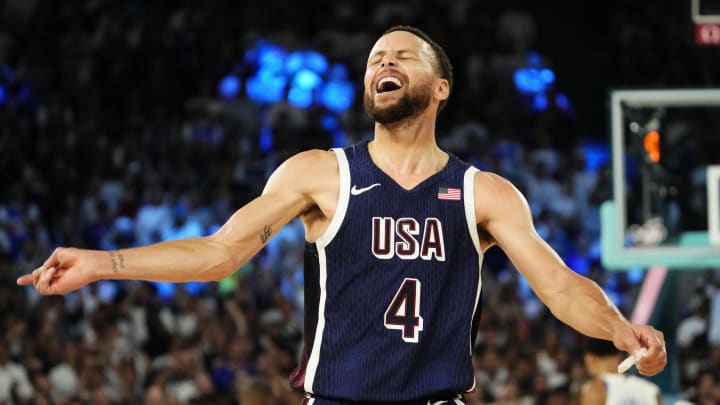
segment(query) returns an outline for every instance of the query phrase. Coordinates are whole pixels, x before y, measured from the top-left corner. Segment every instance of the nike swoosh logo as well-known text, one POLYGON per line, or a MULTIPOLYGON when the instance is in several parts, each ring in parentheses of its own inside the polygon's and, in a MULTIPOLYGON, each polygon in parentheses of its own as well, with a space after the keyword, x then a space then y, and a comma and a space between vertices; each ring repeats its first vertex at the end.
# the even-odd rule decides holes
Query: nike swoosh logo
POLYGON ((352 195, 356 196, 368 191, 373 188, 381 185, 381 183, 376 183, 369 186, 361 188, 357 188, 356 185, 353 185, 350 191, 352 195))

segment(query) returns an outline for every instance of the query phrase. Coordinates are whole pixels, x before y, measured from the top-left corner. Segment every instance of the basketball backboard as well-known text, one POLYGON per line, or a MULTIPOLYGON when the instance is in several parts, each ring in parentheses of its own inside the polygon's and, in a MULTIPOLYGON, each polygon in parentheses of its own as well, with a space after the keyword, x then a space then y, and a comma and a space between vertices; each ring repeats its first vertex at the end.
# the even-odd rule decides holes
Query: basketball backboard
POLYGON ((712 167, 720 166, 720 89, 654 89, 650 90, 618 90, 611 92, 610 101, 613 171, 613 201, 607 202, 601 209, 602 260, 606 268, 613 270, 661 265, 671 268, 720 268, 720 247, 715 226, 711 218, 717 210, 717 204, 710 201, 717 186, 709 180, 715 176, 720 176, 712 167))

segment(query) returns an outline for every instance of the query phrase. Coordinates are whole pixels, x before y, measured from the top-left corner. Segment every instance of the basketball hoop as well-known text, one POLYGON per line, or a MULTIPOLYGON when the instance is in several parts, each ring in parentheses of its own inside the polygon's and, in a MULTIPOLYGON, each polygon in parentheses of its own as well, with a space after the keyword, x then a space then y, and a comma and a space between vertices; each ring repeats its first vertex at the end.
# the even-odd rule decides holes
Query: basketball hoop
POLYGON ((695 23, 695 40, 697 45, 720 45, 720 24, 712 23, 695 23))

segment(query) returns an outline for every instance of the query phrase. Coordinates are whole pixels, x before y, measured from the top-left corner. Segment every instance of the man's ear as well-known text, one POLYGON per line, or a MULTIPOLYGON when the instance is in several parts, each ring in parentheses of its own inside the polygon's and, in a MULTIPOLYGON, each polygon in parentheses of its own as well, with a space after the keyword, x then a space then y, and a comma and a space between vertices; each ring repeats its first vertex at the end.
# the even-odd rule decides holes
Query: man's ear
POLYGON ((437 84, 435 88, 434 94, 437 99, 441 101, 446 100, 449 96, 450 91, 449 82, 445 79, 440 79, 437 84))

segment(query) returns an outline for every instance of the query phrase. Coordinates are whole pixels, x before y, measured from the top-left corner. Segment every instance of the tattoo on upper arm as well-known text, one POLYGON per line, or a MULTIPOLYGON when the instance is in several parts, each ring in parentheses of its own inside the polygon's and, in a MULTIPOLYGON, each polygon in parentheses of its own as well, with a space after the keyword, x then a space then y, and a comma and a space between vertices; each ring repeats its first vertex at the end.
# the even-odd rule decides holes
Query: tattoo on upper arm
POLYGON ((270 226, 269 225, 265 225, 263 232, 260 236, 260 239, 263 244, 268 241, 272 233, 272 230, 270 226))
POLYGON ((109 253, 112 263, 112 267, 113 273, 117 273, 119 269, 124 269, 124 255, 121 253, 114 251, 110 251, 109 253))

